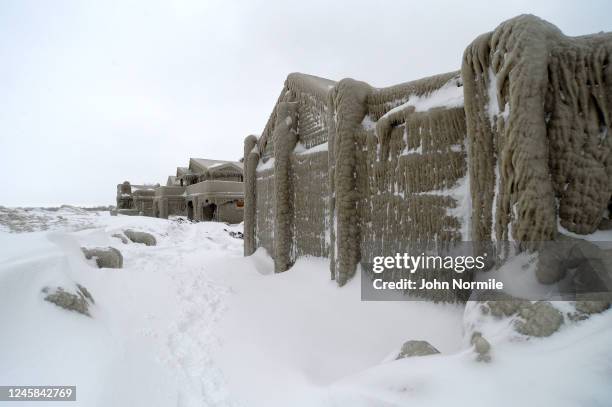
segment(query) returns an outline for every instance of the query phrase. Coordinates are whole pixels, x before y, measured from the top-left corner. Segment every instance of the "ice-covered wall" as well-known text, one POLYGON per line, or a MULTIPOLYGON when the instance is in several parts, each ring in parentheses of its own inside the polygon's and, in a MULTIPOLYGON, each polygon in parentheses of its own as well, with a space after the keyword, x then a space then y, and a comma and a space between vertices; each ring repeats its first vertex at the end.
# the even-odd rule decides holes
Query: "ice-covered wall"
POLYGON ((294 74, 289 76, 262 136, 249 136, 245 141, 245 254, 249 255, 258 247, 264 247, 274 256, 277 273, 288 269, 299 256, 309 255, 331 257, 331 277, 342 286, 353 276, 359 263, 371 262, 373 256, 406 251, 411 240, 461 241, 466 233, 464 208, 467 186, 465 154, 466 136, 461 82, 457 71, 384 89, 376 89, 363 82, 345 79, 337 83, 306 75, 294 74))
POLYGON ((302 255, 325 256, 329 255, 329 220, 328 213, 329 203, 327 141, 327 95, 335 82, 304 74, 291 74, 287 79, 280 96, 261 137, 249 136, 245 141, 245 254, 250 255, 257 247, 264 247, 275 259, 276 271, 284 271, 292 265, 297 257, 302 255))
MULTIPOLYGON (((431 246, 468 240, 469 187, 467 178, 465 117, 463 109, 463 95, 462 82, 457 71, 401 85, 391 89, 375 90, 369 97, 370 112, 363 122, 357 138, 358 148, 358 169, 361 229, 361 264, 371 263, 374 256, 391 255, 423 249, 424 243, 431 246)), ((436 273, 438 281, 450 278, 449 272, 436 273)), ((430 297, 443 291, 424 293, 430 297)), ((452 300, 455 298, 432 298, 438 300, 452 300)))
POLYGON ((172 185, 170 186, 162 186, 155 188, 155 195, 153 199, 153 216, 166 219, 172 215, 185 215, 185 188, 178 185, 172 185))
MULTIPOLYGON (((266 169, 256 172, 256 191, 254 204, 256 211, 255 221, 252 225, 254 231, 251 233, 254 237, 254 248, 260 247, 264 247, 271 256, 274 252, 274 222, 275 218, 274 175, 273 169, 266 169)), ((245 200, 245 209, 254 203, 245 200)), ((247 225, 249 224, 245 218, 245 230, 249 229, 247 225)))
POLYGON ((257 247, 264 247, 275 257, 276 272, 286 271, 300 255, 329 256, 332 277, 341 286, 353 276, 358 265, 370 262, 374 256, 408 251, 417 242, 449 244, 462 241, 519 240, 524 241, 551 240, 556 236, 558 217, 562 227, 579 234, 591 233, 605 220, 612 190, 612 159, 608 131, 611 117, 612 71, 609 61, 612 37, 609 33, 568 39, 552 25, 532 16, 519 16, 500 25, 495 31, 478 37, 465 51, 461 72, 451 72, 381 89, 349 78, 336 82, 304 74, 290 74, 260 138, 249 136, 245 141, 245 255, 250 255, 257 247))
POLYGON ((612 169, 611 142, 608 136, 612 111, 612 68, 610 64, 612 34, 600 34, 571 38, 564 35, 551 24, 531 15, 522 15, 503 23, 492 32, 479 36, 465 51, 462 68, 465 90, 465 107, 471 144, 470 159, 473 227, 473 239, 478 240, 502 240, 537 241, 554 239, 557 233, 557 217, 564 228, 579 234, 591 233, 597 229, 607 210, 612 190, 612 169))
POLYGON ((327 142, 313 148, 292 154, 290 158, 293 209, 292 238, 292 259, 306 255, 321 257, 329 257, 330 234, 328 157, 327 142))

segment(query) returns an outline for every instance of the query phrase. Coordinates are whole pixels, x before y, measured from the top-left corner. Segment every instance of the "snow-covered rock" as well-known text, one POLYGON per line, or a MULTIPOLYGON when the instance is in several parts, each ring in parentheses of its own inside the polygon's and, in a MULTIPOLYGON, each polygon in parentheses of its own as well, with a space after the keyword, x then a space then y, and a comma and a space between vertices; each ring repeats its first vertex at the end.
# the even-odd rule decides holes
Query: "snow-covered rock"
POLYGON ((399 353, 395 359, 402 359, 407 357, 420 356, 424 356, 436 354, 441 353, 427 341, 414 340, 410 340, 403 344, 399 353))
POLYGON ((564 319, 560 311, 553 307, 551 303, 546 301, 538 301, 538 302, 527 304, 521 307, 519 314, 522 319, 515 322, 517 331, 525 335, 537 337, 546 337, 551 335, 556 332, 563 323, 564 319))
POLYGON ((538 337, 544 337, 549 336, 556 332, 563 323, 564 319, 562 313, 549 302, 545 301, 532 301, 516 298, 504 293, 498 293, 494 299, 480 302, 476 302, 478 311, 484 315, 489 315, 497 319, 512 321, 512 325, 516 331, 524 335, 538 337))
POLYGON ((123 268, 123 257, 120 251, 112 247, 104 247, 90 248, 82 247, 81 249, 87 260, 94 259, 99 269, 100 268, 123 268))
POLYGON ((125 236, 130 240, 135 243, 141 243, 147 246, 155 246, 157 243, 155 236, 152 235, 152 234, 145 232, 128 229, 124 231, 125 236))
POLYGON ((480 332, 474 332, 471 339, 471 343, 474 347, 477 354, 477 361, 489 362, 491 359, 490 353, 491 347, 490 343, 484 338, 480 332))
POLYGON ((41 290, 45 295, 44 300, 70 311, 74 311, 87 316, 91 316, 89 312, 89 306, 95 303, 94 299, 86 288, 76 283, 76 289, 74 293, 65 290, 64 288, 60 287, 53 288, 45 287, 41 290))
POLYGON ((577 311, 586 314, 593 314, 600 313, 609 309, 610 307, 610 301, 600 300, 579 300, 581 301, 576 301, 575 306, 577 311))

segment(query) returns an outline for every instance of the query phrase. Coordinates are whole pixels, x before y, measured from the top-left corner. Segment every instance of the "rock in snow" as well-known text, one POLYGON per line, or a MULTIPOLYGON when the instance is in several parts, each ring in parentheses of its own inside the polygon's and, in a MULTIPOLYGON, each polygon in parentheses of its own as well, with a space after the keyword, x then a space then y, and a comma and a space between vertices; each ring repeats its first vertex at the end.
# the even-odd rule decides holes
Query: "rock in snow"
POLYGON ((577 311, 586 314, 591 314, 600 313, 610 308, 610 302, 603 300, 581 300, 576 302, 575 306, 577 311))
POLYGON ((521 307, 528 305, 530 301, 516 298, 504 293, 495 293, 493 300, 486 301, 481 305, 481 309, 484 314, 490 314, 495 317, 499 318, 504 317, 509 317, 518 313, 521 307))
POLYGON ((515 325, 518 332, 527 335, 537 337, 546 337, 551 335, 557 331, 563 322, 563 317, 560 311, 553 307, 550 302, 538 301, 538 302, 524 306, 520 309, 519 314, 524 320, 516 321, 515 325))
POLYGON ((490 352, 491 346, 489 342, 483 337, 481 332, 474 332, 471 339, 471 344, 473 345, 475 350, 478 355, 477 357, 477 361, 489 362, 491 359, 490 352))
POLYGON ((499 319, 512 317, 517 318, 514 322, 514 327, 516 331, 524 335, 539 337, 544 337, 549 336, 556 332, 563 323, 563 314, 553 306, 550 302, 544 301, 532 302, 528 300, 516 298, 504 293, 496 295, 496 299, 482 302, 480 306, 480 311, 485 315, 489 314, 494 317, 499 319))
POLYGON ((54 289, 47 287, 42 288, 43 293, 47 294, 44 299, 47 301, 67 310, 74 311, 90 317, 89 308, 90 304, 94 304, 95 302, 88 290, 80 284, 76 284, 76 293, 72 293, 64 290, 61 286, 54 289))
POLYGON ((127 228, 124 232, 128 239, 135 243, 142 243, 148 246, 155 246, 157 243, 155 237, 151 234, 146 232, 136 231, 127 228))
POLYGON ((122 255, 120 251, 112 247, 100 248, 87 248, 83 247, 81 249, 88 260, 94 258, 95 258, 97 266, 100 268, 122 268, 123 264, 123 259, 122 255))
POLYGON ((415 340, 411 340, 404 343, 401 348, 400 352, 395 360, 416 356, 424 356, 441 353, 438 350, 426 341, 415 340))

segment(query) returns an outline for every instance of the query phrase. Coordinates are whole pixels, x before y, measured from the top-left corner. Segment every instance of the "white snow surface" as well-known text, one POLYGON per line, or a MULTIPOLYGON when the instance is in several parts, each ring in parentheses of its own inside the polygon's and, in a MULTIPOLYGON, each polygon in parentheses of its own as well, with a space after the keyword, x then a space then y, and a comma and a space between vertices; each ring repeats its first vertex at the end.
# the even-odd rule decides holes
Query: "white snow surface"
POLYGON ((260 158, 260 160, 256 168, 256 172, 262 172, 266 170, 273 169, 274 167, 274 161, 275 161, 274 157, 270 157, 265 163, 260 158))
POLYGON ((322 143, 310 148, 306 148, 301 142, 297 142, 299 143, 296 143, 296 147, 294 149, 294 153, 298 155, 306 155, 321 152, 328 151, 328 142, 322 143))
POLYGON ((452 78, 440 88, 428 94, 422 95, 410 95, 407 100, 391 109, 381 117, 381 119, 388 116, 409 108, 414 106, 415 112, 424 112, 434 108, 451 108, 460 107, 464 105, 463 87, 459 85, 459 78, 452 78))
POLYGON ((230 237, 229 231, 240 231, 243 226, 209 222, 193 223, 142 217, 110 216, 104 213, 74 213, 84 228, 58 228, 26 233, 0 232, 0 384, 38 385, 45 384, 77 385, 77 401, 70 406, 463 406, 600 406, 612 404, 612 353, 612 312, 608 311, 576 324, 567 324, 550 338, 525 340, 507 334, 508 327, 499 322, 481 320, 471 307, 423 302, 361 302, 358 276, 340 289, 330 280, 328 259, 302 258, 286 273, 274 274, 271 258, 261 249, 248 258, 242 257, 242 240, 230 237), (44 286, 72 289, 76 282, 86 287, 95 299, 90 318, 44 301, 44 286), (80 253, 80 246, 114 246, 124 254, 123 269, 98 269, 80 253), (493 345, 492 363, 478 363, 465 335, 477 324, 493 345), (410 339, 426 340, 441 351, 440 355, 393 360, 403 342, 410 339), (156 236, 159 245, 125 244, 111 235, 127 228, 149 232, 156 236))

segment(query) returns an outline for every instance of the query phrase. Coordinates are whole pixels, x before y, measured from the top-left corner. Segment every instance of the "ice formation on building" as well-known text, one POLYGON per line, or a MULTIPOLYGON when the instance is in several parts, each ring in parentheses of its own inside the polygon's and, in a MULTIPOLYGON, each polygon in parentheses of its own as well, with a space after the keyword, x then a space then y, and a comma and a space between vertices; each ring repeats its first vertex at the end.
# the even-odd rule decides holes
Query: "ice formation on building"
POLYGON ((287 270, 301 255, 330 257, 331 276, 341 286, 354 275, 359 264, 371 263, 373 256, 405 251, 416 242, 438 245, 464 241, 516 240, 521 241, 553 240, 562 228, 585 235, 609 224, 608 209, 612 188, 612 159, 608 134, 612 102, 611 34, 600 34, 573 38, 564 36, 556 27, 534 16, 522 15, 501 24, 495 31, 480 36, 466 49, 461 70, 380 89, 349 78, 337 82, 296 72, 288 76, 261 136, 247 136, 244 145, 245 210, 244 214, 245 256, 262 246, 273 256, 277 273, 287 270))

